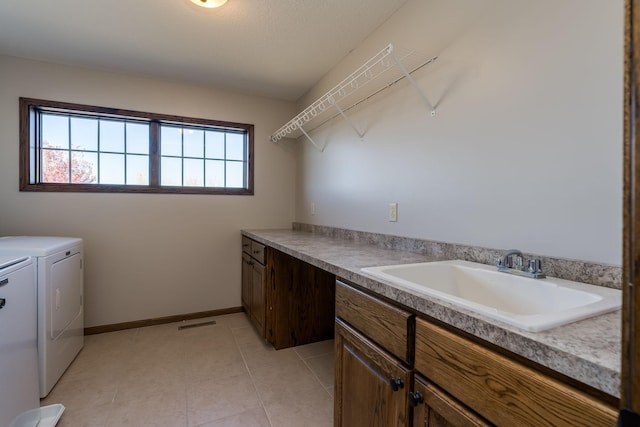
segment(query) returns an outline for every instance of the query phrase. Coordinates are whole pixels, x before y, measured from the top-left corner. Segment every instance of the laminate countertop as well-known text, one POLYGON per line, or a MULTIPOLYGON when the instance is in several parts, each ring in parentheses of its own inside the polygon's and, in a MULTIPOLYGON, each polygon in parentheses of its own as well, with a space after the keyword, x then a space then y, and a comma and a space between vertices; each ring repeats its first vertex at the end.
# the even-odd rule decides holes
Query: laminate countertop
POLYGON ((523 331, 514 327, 432 297, 422 295, 401 289, 388 282, 373 278, 360 272, 360 268, 375 266, 434 261, 443 259, 408 251, 384 248, 368 242, 328 236, 309 232, 286 229, 272 230, 243 230, 242 234, 259 242, 311 264, 412 309, 500 347, 615 397, 620 397, 621 333, 621 310, 536 333, 523 331))

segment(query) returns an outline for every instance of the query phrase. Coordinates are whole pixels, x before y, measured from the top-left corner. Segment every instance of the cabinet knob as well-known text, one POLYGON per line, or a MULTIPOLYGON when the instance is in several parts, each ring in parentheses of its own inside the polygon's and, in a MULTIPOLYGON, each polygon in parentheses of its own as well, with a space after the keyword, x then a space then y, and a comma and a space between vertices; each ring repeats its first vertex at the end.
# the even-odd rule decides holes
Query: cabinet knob
POLYGON ((420 404, 424 402, 424 399, 422 394, 418 391, 414 392, 409 392, 408 395, 409 404, 413 407, 417 407, 420 404))
POLYGON ((397 391, 402 388, 404 388, 404 383, 401 378, 391 378, 390 380, 390 384, 393 391, 397 391))

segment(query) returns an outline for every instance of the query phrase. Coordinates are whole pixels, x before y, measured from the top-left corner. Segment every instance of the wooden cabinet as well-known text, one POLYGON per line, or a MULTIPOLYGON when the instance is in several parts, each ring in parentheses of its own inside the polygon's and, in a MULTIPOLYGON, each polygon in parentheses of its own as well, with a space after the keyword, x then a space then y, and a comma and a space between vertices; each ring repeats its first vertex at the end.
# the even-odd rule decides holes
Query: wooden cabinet
POLYGON ((265 266, 257 262, 252 262, 251 279, 251 288, 250 307, 251 319, 255 326, 261 333, 264 337, 266 324, 265 319, 265 306, 266 302, 265 298, 266 284, 265 266))
POLYGON ((329 339, 333 338, 334 330, 333 326, 335 309, 335 275, 272 248, 268 248, 267 257, 267 299, 268 312, 266 318, 266 339, 277 349, 285 348, 329 339))
POLYGON ((413 391, 408 394, 409 403, 413 408, 413 427, 488 427, 490 424, 449 395, 440 388, 425 378, 416 374, 414 380, 413 391))
POLYGON ((490 425, 480 417, 423 377, 415 374, 411 368, 414 361, 415 315, 339 281, 336 286, 336 332, 334 426, 366 426, 463 427, 484 427, 490 425))
POLYGON ((365 333, 367 337, 381 346, 407 364, 411 364, 413 359, 412 334, 414 327, 414 316, 406 311, 391 305, 343 283, 338 281, 336 285, 336 316, 355 328, 365 333))
POLYGON ((250 256, 246 253, 242 253, 242 276, 241 297, 242 307, 249 317, 250 316, 251 298, 252 276, 252 262, 250 256))
POLYGON ((499 426, 612 426, 616 424, 617 410, 583 392, 457 334, 419 318, 416 323, 415 369, 437 384, 446 389, 448 393, 492 423, 499 426))
POLYGON ((398 427, 409 426, 407 392, 411 382, 410 370, 398 360, 341 320, 336 320, 335 352, 335 369, 336 381, 334 411, 334 427, 378 427, 391 426, 398 427))
POLYGON ((389 303, 339 281, 336 286, 336 331, 334 424, 339 427, 365 426, 466 427, 493 426, 615 426, 617 414, 616 408, 574 387, 466 337, 451 328, 440 327, 425 319, 416 317, 398 305, 389 303), (395 393, 393 382, 402 379, 404 393, 395 393))
POLYGON ((412 343, 410 332, 413 332, 413 315, 338 281, 336 285, 336 312, 334 416, 335 427, 395 426, 410 426, 407 393, 410 389, 412 379, 409 365, 412 343))
POLYGON ((265 317, 265 302, 266 287, 265 246, 261 244, 243 236, 242 241, 242 286, 241 295, 242 305, 249 318, 262 336, 265 336, 265 328, 266 324, 265 317))
POLYGON ((330 339, 334 337, 335 297, 335 275, 242 235, 242 283, 241 298, 243 308, 261 336, 278 349, 330 339))

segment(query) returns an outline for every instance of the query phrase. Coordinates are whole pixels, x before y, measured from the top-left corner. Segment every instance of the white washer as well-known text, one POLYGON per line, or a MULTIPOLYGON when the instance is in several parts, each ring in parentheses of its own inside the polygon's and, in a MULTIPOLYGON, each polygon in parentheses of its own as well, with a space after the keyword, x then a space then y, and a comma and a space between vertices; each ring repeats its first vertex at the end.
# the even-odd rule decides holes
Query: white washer
POLYGON ((37 363, 36 290, 35 282, 36 274, 35 267, 30 257, 13 255, 0 255, 0 326, 0 369, 2 376, 0 383, 0 427, 8 427, 11 421, 21 413, 39 406, 37 363))
POLYGON ((83 242, 81 238, 26 236, 11 236, 9 237, 0 237, 0 255, 31 256, 36 264, 37 296, 37 330, 39 385, 40 397, 45 398, 82 348, 84 343, 83 286, 83 242))

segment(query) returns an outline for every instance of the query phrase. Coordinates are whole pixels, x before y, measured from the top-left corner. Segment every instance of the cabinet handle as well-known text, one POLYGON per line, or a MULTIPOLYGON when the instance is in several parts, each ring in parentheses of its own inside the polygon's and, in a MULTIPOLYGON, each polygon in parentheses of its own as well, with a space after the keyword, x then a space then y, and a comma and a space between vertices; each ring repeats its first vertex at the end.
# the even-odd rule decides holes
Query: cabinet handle
POLYGON ((391 378, 390 380, 390 384, 393 391, 397 391, 402 388, 404 388, 404 383, 401 378, 391 378))
POLYGON ((418 391, 414 392, 409 392, 408 395, 409 404, 413 407, 415 408, 416 407, 420 404, 424 402, 424 399, 422 394, 418 391))

